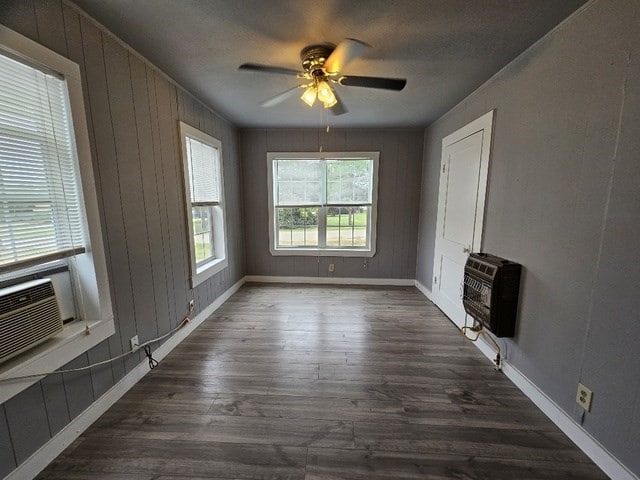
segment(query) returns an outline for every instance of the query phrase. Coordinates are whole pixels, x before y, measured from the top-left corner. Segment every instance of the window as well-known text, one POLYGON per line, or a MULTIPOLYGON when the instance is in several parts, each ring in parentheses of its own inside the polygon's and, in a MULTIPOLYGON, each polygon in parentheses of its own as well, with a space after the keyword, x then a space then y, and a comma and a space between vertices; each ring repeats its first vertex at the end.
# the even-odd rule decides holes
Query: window
POLYGON ((182 142, 187 215, 189 222, 189 239, 191 263, 191 281, 193 287, 210 277, 228 265, 226 243, 221 142, 214 138, 180 121, 180 129, 182 142))
POLYGON ((375 253, 375 238, 377 211, 377 171, 379 154, 375 152, 361 153, 350 152, 346 153, 268 153, 269 185, 270 245, 272 255, 319 255, 372 257, 375 253))
POLYGON ((42 71, 2 54, 0 58, 0 156, 0 273, 85 252, 85 236, 80 197, 77 164, 74 154, 73 132, 70 128, 70 116, 66 83, 64 79, 52 73, 42 71))
MULTIPOLYGON (((79 65, 0 24, 0 286, 19 283, 35 275, 51 277, 63 318, 72 319, 59 333, 45 343, 0 364, 0 378, 28 375, 53 370, 62 366, 112 335, 115 331, 89 142, 79 65)), ((39 380, 33 378, 3 384, 0 390, 0 404, 39 380)))

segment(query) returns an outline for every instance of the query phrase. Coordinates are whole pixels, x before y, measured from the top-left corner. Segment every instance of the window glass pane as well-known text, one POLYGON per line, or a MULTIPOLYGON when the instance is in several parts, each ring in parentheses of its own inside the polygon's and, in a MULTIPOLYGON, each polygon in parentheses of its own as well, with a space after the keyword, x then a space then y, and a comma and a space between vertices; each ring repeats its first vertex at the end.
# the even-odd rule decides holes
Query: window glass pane
POLYGON ((368 159, 360 159, 356 160, 326 160, 327 176, 327 204, 371 203, 372 199, 372 170, 373 162, 368 159))
POLYGON ((323 166, 319 160, 276 160, 274 163, 274 173, 276 180, 276 194, 275 196, 277 205, 299 205, 320 204, 322 197, 321 193, 323 172, 322 171, 323 166))
POLYGON ((328 247, 366 247, 368 243, 367 239, 368 229, 369 207, 327 207, 327 220, 326 243, 328 247))
POLYGON ((80 200, 79 182, 73 133, 69 111, 67 86, 64 80, 0 55, 0 266, 7 265, 52 254, 57 254, 84 247, 85 241, 84 222, 80 200))
POLYGON ((318 246, 318 208, 277 208, 278 244, 279 247, 305 247, 318 246))
POLYGON ((213 233, 213 208, 221 208, 210 206, 194 206, 192 209, 192 222, 193 228, 196 265, 200 265, 214 258, 213 233))
POLYGON ((189 180, 191 188, 191 202, 220 202, 219 159, 218 149, 192 138, 186 137, 186 148, 188 160, 189 180))

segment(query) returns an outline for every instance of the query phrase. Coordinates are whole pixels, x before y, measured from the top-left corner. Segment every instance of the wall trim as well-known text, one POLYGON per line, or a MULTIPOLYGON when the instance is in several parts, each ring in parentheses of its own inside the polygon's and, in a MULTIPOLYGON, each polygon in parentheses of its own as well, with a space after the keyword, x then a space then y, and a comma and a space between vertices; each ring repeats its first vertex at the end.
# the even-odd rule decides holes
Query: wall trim
POLYGON ((415 281, 415 285, 418 290, 429 300, 433 303, 435 304, 434 298, 433 294, 431 290, 416 279, 415 281))
MULTIPOLYGON (((4 480, 18 480, 35 477, 43 470, 107 410, 150 371, 146 358, 100 397, 45 444, 8 475, 4 480)), ((165 357, 239 289, 245 282, 245 276, 227 290, 182 328, 157 348, 154 352, 154 358, 160 361, 165 357)))
POLYGON ((342 277, 317 277, 295 276, 270 276, 248 275, 244 277, 245 282, 266 283, 285 283, 308 284, 346 285, 370 285, 393 286, 415 286, 415 279, 404 279, 364 278, 342 277))
MULTIPOLYGON (((640 479, 602 445, 588 432, 555 403, 552 399, 518 369, 503 359, 501 363, 503 373, 518 388, 572 441, 600 468, 613 479, 620 480, 640 480, 640 479)), ((491 362, 495 357, 495 348, 481 336, 479 340, 473 343, 491 362)), ((429 300, 433 301, 431 291, 426 287, 416 280, 416 286, 429 300)))

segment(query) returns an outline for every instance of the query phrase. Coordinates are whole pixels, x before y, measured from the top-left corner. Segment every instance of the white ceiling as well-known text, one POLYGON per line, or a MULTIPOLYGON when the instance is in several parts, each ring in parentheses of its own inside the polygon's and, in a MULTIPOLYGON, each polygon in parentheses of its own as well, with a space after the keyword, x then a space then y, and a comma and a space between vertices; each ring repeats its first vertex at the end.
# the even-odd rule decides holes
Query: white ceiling
POLYGON ((306 45, 326 42, 337 43, 346 38, 356 38, 373 46, 365 56, 350 63, 341 73, 355 75, 401 77, 407 79, 407 86, 400 92, 338 86, 339 94, 350 112, 340 116, 328 116, 329 125, 339 127, 392 127, 425 126, 443 114, 580 6, 583 0, 192 0, 74 0, 78 5, 207 104, 238 126, 265 127, 318 127, 326 123, 326 112, 320 107, 309 108, 295 95, 276 107, 262 108, 260 102, 298 84, 294 76, 238 71, 237 67, 244 62, 255 62, 300 69, 299 51, 306 45))

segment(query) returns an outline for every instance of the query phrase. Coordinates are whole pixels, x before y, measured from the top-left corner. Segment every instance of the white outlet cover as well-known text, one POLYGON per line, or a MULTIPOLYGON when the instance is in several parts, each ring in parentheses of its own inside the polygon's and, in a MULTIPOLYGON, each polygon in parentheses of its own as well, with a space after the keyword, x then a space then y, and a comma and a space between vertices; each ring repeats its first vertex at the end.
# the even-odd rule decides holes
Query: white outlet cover
POLYGON ((576 397, 576 401, 586 412, 590 411, 592 401, 593 393, 590 389, 583 385, 584 384, 579 383, 577 392, 576 397))

